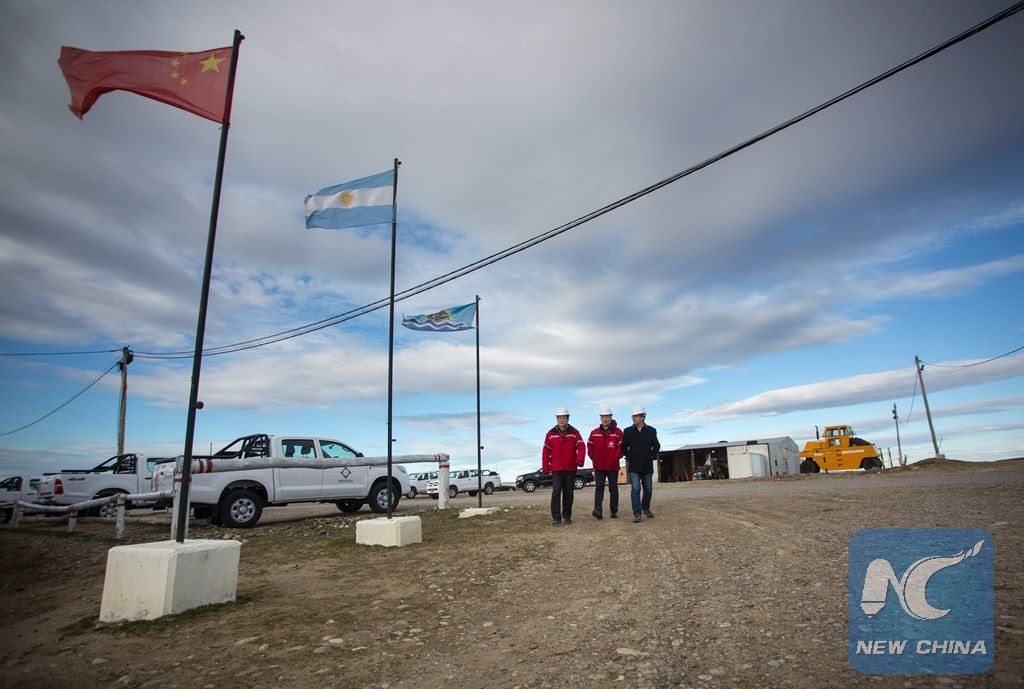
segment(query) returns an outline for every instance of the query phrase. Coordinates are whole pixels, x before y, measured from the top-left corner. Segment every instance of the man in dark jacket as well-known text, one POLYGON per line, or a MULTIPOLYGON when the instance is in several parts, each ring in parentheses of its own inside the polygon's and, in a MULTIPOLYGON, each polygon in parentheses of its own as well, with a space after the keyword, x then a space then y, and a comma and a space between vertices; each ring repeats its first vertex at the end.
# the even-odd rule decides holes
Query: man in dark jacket
POLYGON ((631 498, 634 523, 642 521, 642 514, 650 518, 655 517, 650 509, 654 466, 654 462, 660 450, 660 446, 655 428, 645 424, 646 410, 641 406, 635 406, 632 412, 633 425, 623 430, 622 450, 626 459, 628 476, 631 484, 631 498))
POLYGON ((595 491, 595 505, 592 515, 599 520, 603 518, 603 507, 604 485, 607 479, 608 485, 610 513, 611 518, 617 518, 618 504, 618 487, 619 461, 622 456, 621 446, 623 433, 613 418, 611 409, 603 406, 599 411, 600 425, 591 431, 587 444, 588 453, 593 465, 596 486, 595 491))
POLYGON ((582 467, 586 456, 586 444, 578 430, 569 425, 569 410, 560 406, 556 411, 556 425, 546 435, 542 452, 542 471, 552 475, 552 490, 551 505, 552 525, 571 524, 575 480, 577 467, 582 467))

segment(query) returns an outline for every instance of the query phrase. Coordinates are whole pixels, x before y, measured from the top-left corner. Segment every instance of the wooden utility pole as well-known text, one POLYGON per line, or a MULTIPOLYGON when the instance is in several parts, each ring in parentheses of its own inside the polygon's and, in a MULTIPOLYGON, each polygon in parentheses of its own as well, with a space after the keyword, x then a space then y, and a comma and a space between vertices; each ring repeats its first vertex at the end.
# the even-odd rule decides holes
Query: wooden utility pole
POLYGON ((915 365, 921 390, 932 441, 936 460, 944 459, 944 456, 940 454, 927 398, 922 373, 925 365, 920 361, 919 357, 915 355, 915 365))
POLYGON ((117 455, 124 455, 124 447, 126 412, 127 384, 127 367, 133 360, 133 355, 128 346, 122 347, 122 358, 118 365, 121 373, 120 399, 117 442, 117 455))
POLYGON ((896 428, 897 441, 898 445, 898 461, 901 466, 905 465, 901 446, 899 427, 899 419, 896 405, 894 402, 893 406, 892 413, 896 428))

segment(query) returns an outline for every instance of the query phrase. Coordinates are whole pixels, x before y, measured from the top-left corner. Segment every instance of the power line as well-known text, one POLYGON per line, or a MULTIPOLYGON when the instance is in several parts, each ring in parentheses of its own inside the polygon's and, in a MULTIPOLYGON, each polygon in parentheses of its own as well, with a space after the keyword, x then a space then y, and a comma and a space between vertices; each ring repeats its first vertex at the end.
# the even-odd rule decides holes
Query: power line
MULTIPOLYGON (((405 290, 395 295, 395 302, 409 298, 440 286, 540 244, 682 179, 788 128, 955 45, 1008 18, 1024 9, 1024 0, 1015 4, 938 45, 835 97, 716 155, 601 208, 491 255, 405 290)), ((388 299, 384 298, 338 315, 312 323, 262 337, 204 350, 206 356, 231 353, 263 346, 311 333, 375 311, 388 304, 388 299)), ((173 352, 136 352, 142 358, 184 358, 194 355, 191 351, 173 352)))
POLYGON ((20 356, 56 356, 79 355, 85 355, 111 353, 120 351, 120 349, 115 349, 83 351, 61 352, 22 352, 8 353, 0 352, 0 356, 9 356, 13 357, 20 356))
POLYGON ((910 407, 905 418, 902 426, 906 427, 909 422, 913 409, 914 402, 916 398, 916 392, 918 384, 918 378, 917 373, 915 370, 914 383, 914 388, 910 405, 910 407))
POLYGON ((41 417, 30 423, 15 429, 0 434, 0 437, 7 436, 28 428, 44 420, 69 404, 80 396, 93 386, 120 363, 120 359, 118 359, 89 384, 69 399, 59 406, 41 417))
POLYGON ((926 365, 934 367, 947 368, 966 368, 984 364, 1009 356, 1024 349, 1024 345, 1015 349, 1005 353, 985 360, 963 365, 950 365, 934 364, 922 361, 926 365))

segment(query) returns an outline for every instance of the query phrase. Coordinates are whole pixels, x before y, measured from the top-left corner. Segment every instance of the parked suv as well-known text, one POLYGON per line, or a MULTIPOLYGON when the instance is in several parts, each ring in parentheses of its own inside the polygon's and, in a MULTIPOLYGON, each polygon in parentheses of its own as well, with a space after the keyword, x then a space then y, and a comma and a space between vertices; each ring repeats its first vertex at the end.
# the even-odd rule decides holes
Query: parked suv
POLYGON ((437 480, 438 476, 438 471, 409 474, 410 489, 406 495, 410 499, 422 494, 426 494, 428 485, 431 480, 437 480))
MULTIPOLYGON (((490 495, 496 490, 501 490, 501 476, 496 472, 489 469, 484 469, 481 476, 477 469, 467 469, 450 471, 448 492, 449 498, 454 498, 460 493, 467 493, 472 497, 476 496, 481 485, 485 495, 490 495)), ((437 498, 439 492, 439 480, 436 476, 428 482, 427 493, 437 498)))
MULTIPOLYGON (((538 469, 536 471, 517 476, 516 481, 516 486, 529 493, 533 492, 539 487, 552 485, 552 476, 550 472, 546 473, 538 469)), ((576 477, 574 483, 575 490, 583 489, 586 485, 594 482, 594 474, 592 468, 579 468, 576 473, 576 477)))

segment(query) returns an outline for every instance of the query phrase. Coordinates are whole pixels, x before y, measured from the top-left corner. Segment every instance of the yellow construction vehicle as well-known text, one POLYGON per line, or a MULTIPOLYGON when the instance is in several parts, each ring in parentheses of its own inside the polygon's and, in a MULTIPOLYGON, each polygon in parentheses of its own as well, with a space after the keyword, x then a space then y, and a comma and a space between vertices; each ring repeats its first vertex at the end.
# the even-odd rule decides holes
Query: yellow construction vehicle
POLYGON ((828 471, 858 469, 879 469, 884 467, 877 446, 856 436, 853 429, 848 425, 825 426, 824 437, 806 443, 805 447, 799 454, 800 460, 813 462, 819 468, 828 471))

